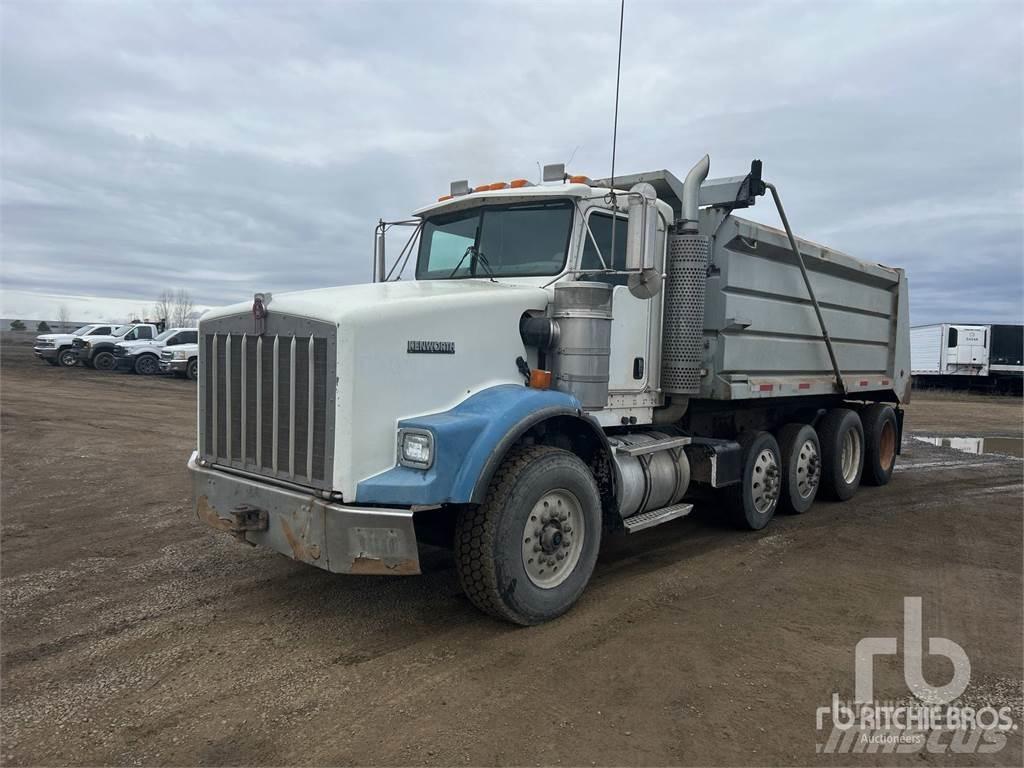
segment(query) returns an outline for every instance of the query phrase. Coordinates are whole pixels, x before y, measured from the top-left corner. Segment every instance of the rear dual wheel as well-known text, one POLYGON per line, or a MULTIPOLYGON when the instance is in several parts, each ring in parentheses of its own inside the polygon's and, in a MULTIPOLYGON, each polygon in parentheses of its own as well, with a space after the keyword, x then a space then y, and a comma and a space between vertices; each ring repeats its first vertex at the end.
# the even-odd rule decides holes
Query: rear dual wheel
POLYGON ((765 527, 774 515, 778 506, 782 487, 782 463, 778 444, 771 433, 760 431, 742 433, 739 440, 743 465, 741 482, 726 488, 726 499, 735 522, 740 527, 758 531, 765 527))

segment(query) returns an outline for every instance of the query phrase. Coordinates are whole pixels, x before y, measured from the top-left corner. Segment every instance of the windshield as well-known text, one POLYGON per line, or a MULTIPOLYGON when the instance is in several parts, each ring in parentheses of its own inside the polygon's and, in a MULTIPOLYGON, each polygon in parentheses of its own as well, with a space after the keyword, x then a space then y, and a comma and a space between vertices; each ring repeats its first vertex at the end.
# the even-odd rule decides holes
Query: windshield
POLYGON ((567 200, 480 207, 430 218, 423 225, 416 270, 416 279, 437 279, 479 277, 553 276, 561 272, 565 265, 571 231, 573 204, 567 200))
POLYGON ((73 331, 71 335, 83 335, 95 326, 93 325, 87 325, 73 331))
POLYGON ((154 341, 164 341, 175 333, 176 333, 176 329, 170 329, 166 330, 155 337, 154 341))
POLYGON ((120 328, 114 330, 111 335, 114 337, 121 337, 128 333, 134 326, 124 326, 120 328))

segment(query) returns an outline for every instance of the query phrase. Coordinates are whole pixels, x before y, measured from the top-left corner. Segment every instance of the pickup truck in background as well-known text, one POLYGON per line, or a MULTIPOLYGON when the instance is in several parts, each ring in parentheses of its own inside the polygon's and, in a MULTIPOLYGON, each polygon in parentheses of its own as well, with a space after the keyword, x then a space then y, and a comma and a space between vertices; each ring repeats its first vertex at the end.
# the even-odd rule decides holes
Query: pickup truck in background
POLYGON ((115 344, 113 351, 115 362, 115 369, 128 371, 141 375, 152 375, 160 372, 160 354, 165 349, 190 344, 196 344, 198 339, 196 328, 170 328, 151 339, 139 339, 115 344))
POLYGON ((73 347, 77 354, 79 362, 88 367, 100 370, 112 370, 115 366, 114 348, 116 344, 136 340, 153 339, 159 334, 161 329, 158 325, 149 323, 137 323, 120 327, 109 335, 97 335, 84 338, 80 337, 74 338, 73 347))
POLYGON ((197 379, 199 347, 198 343, 184 343, 171 348, 166 348, 161 352, 159 365, 162 373, 172 373, 180 377, 195 381, 197 379))
POLYGON ((73 345, 76 338, 83 337, 109 336, 117 331, 121 326, 106 324, 89 324, 81 327, 71 333, 57 333, 43 334, 36 337, 33 349, 35 356, 54 366, 72 367, 78 363, 78 355, 73 345))

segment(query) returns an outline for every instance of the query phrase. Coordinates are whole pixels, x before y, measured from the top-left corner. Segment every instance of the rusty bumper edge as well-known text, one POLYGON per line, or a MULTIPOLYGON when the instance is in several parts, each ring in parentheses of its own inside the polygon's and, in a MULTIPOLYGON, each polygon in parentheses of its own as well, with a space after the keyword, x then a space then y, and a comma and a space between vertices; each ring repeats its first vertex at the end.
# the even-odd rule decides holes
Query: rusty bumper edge
POLYGON ((199 465, 197 453, 193 452, 188 463, 193 482, 194 510, 199 519, 213 529, 227 533, 250 544, 267 547, 287 556, 332 572, 368 575, 413 575, 421 573, 412 510, 357 507, 331 503, 315 496, 199 465))

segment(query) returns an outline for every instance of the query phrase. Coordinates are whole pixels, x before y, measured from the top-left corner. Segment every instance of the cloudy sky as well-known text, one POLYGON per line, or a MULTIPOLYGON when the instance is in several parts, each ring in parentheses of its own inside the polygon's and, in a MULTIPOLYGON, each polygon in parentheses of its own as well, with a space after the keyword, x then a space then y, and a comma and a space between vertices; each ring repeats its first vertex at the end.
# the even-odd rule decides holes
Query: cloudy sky
MULTIPOLYGON (((189 289, 200 306, 244 300, 255 290, 281 291, 369 280, 373 226, 379 217, 397 218, 444 193, 454 177, 477 183, 538 174, 537 163, 573 160, 569 170, 597 177, 609 171, 618 2, 409 2, 52 2, 5 0, 2 6, 2 113, 2 316, 52 317, 62 294, 120 298, 128 304, 87 302, 94 308, 144 305, 166 287, 189 289)), ((617 167, 622 173, 666 167, 681 175, 706 151, 712 155, 712 176, 744 173, 753 157, 763 158, 766 178, 777 183, 797 233, 872 261, 906 267, 911 275, 913 322, 1022 320, 1024 161, 1022 138, 1024 20, 1021 2, 651 2, 627 0, 617 167)), ((752 216, 774 222, 765 201, 752 216)))

